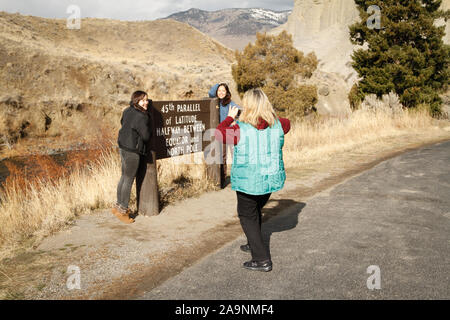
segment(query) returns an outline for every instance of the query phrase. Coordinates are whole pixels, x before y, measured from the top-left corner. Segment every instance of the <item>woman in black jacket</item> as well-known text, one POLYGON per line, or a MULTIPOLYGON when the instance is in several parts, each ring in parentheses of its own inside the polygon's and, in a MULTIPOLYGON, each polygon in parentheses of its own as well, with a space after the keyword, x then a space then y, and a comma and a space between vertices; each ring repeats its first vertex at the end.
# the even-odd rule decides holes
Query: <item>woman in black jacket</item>
POLYGON ((130 210, 128 207, 130 199, 131 190, 133 182, 139 172, 146 169, 147 144, 151 136, 152 128, 151 119, 147 110, 149 102, 147 93, 141 91, 137 91, 132 94, 130 106, 124 110, 121 120, 121 127, 118 137, 118 142, 122 166, 122 175, 119 182, 117 190, 117 202, 112 211, 123 223, 133 223, 134 219, 130 217, 130 210))

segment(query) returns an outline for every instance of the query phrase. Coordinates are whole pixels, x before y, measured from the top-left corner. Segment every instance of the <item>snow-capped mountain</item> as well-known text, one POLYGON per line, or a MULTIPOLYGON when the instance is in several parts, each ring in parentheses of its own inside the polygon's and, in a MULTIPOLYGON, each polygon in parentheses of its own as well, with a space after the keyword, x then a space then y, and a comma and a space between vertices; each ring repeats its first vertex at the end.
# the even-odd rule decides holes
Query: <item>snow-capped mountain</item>
POLYGON ((231 48, 236 49, 242 49, 249 42, 254 40, 257 32, 261 32, 268 31, 287 22, 290 11, 283 11, 279 12, 271 10, 258 8, 244 9, 225 9, 211 12, 193 8, 186 11, 173 14, 163 19, 172 19, 186 23, 215 38, 231 48))
POLYGON ((286 11, 278 12, 265 9, 261 9, 255 8, 257 9, 249 9, 249 10, 251 17, 262 22, 275 25, 278 26, 286 22, 287 21, 289 14, 293 11, 286 11))

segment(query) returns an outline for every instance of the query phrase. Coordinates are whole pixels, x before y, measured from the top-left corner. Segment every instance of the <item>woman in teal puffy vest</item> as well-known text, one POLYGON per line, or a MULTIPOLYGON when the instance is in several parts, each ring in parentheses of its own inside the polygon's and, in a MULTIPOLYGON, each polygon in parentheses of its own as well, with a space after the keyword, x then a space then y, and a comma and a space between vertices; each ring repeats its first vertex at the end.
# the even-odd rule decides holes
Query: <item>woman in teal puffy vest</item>
POLYGON ((237 192, 238 214, 241 225, 248 241, 246 245, 241 246, 241 250, 252 253, 252 260, 245 262, 243 267, 251 270, 264 271, 272 271, 272 265, 270 250, 263 242, 261 231, 261 211, 272 193, 282 189, 286 178, 282 153, 284 142, 284 135, 290 130, 290 123, 288 119, 278 118, 270 102, 265 94, 260 88, 250 90, 245 93, 242 101, 243 107, 242 113, 234 126, 231 126, 237 115, 238 109, 234 107, 230 108, 227 118, 217 127, 216 138, 225 143, 231 143, 235 144, 231 174, 231 187, 237 192))

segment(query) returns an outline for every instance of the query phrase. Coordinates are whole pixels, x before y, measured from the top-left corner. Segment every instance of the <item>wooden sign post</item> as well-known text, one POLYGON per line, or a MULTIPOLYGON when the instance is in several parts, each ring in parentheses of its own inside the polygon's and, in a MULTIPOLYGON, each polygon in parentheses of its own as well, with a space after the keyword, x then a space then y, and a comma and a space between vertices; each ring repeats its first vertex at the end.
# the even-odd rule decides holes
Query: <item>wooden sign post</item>
POLYGON ((221 147, 209 129, 215 129, 219 123, 218 99, 205 99, 190 101, 153 101, 149 106, 149 111, 152 118, 153 128, 153 135, 147 149, 151 150, 147 158, 147 165, 139 170, 136 180, 137 192, 137 205, 139 213, 146 216, 159 215, 159 199, 156 160, 196 153, 203 152, 205 159, 215 159, 207 161, 207 177, 213 180, 216 185, 221 186, 220 163, 216 160, 220 159, 220 154, 215 154, 221 147), (211 133, 209 137, 203 134, 207 131, 211 133))
MULTIPOLYGON (((222 180, 221 169, 222 164, 220 164, 222 148, 221 143, 215 139, 214 135, 211 139, 210 149, 205 154, 205 158, 207 162, 207 175, 208 179, 212 181, 217 186, 221 187, 223 182, 222 180)), ((210 103, 210 111, 211 109, 210 117, 211 127, 216 128, 219 124, 219 108, 218 99, 213 99, 210 103)))
POLYGON ((159 214, 159 194, 157 178, 156 153, 152 150, 149 154, 147 158, 147 163, 144 169, 138 171, 136 179, 136 189, 137 205, 137 209, 139 213, 145 216, 150 216, 159 214))

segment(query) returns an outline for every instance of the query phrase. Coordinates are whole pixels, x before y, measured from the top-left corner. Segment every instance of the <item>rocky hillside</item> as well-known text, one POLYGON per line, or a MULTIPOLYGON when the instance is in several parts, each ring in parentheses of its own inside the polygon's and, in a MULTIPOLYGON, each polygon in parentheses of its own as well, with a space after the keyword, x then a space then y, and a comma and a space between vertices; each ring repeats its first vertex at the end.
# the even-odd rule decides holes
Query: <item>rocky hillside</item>
POLYGON ((58 143, 69 143, 86 139, 95 139, 102 131, 115 133, 122 109, 127 105, 133 91, 139 89, 147 90, 153 99, 201 98, 206 96, 210 86, 218 81, 232 81, 230 71, 234 56, 232 51, 190 26, 173 20, 131 22, 102 19, 82 19, 80 30, 66 29, 66 20, 47 19, 0 12, 0 145, 3 152, 18 140, 35 139, 45 146, 47 139, 58 140, 58 143))
POLYGON ((225 9, 211 12, 193 8, 186 11, 173 14, 164 19, 171 19, 186 23, 194 27, 216 39, 222 43, 233 49, 243 49, 248 43, 256 39, 256 33, 267 31, 286 23, 289 15, 292 11, 285 11, 279 12, 266 9, 252 8, 254 9, 225 9))

